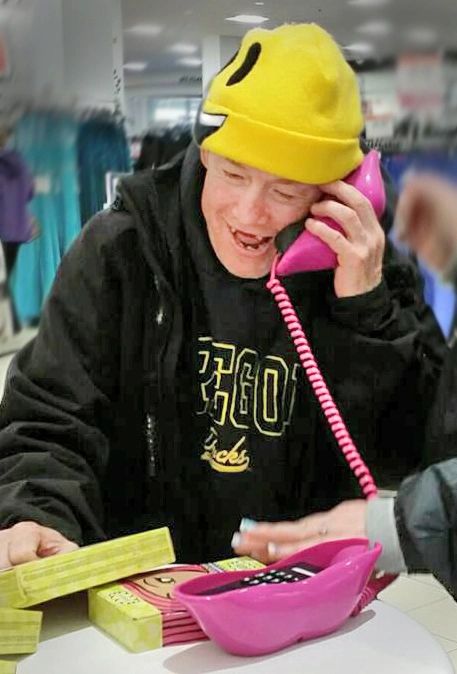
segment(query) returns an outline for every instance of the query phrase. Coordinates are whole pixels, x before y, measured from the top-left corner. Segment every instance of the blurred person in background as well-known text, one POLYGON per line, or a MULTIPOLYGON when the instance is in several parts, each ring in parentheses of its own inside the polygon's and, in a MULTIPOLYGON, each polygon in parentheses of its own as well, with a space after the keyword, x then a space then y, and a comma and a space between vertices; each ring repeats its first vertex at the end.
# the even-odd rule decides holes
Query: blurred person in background
POLYGON ((399 240, 407 244, 431 269, 437 273, 444 282, 451 283, 457 288, 457 185, 435 174, 421 173, 410 176, 406 182, 398 203, 396 214, 396 233, 399 240))
MULTIPOLYGON (((4 125, 0 130, 0 239, 3 249, 8 283, 17 258, 20 245, 33 239, 37 234, 38 229, 36 221, 28 211, 28 205, 34 194, 34 182, 25 162, 20 153, 6 146, 11 134, 11 129, 4 125)), ((18 331, 20 327, 14 306, 14 301, 11 296, 11 304, 14 332, 18 331)))
MULTIPOLYGON (((408 572, 432 572, 457 600, 457 457, 457 420, 457 344, 454 338, 441 377, 437 397, 425 431, 424 469, 406 478, 401 484, 396 497, 377 499, 370 502, 358 499, 343 502, 330 510, 316 513, 295 521, 280 523, 258 523, 248 519, 242 520, 237 536, 235 550, 240 554, 250 554, 267 562, 275 561, 296 551, 322 541, 355 536, 367 536, 372 542, 379 541, 383 546, 383 552, 378 564, 379 568, 391 573, 408 572)), ((457 293, 457 185, 437 175, 421 173, 409 177, 399 198, 395 218, 396 236, 402 241, 447 283, 452 283, 457 293)))

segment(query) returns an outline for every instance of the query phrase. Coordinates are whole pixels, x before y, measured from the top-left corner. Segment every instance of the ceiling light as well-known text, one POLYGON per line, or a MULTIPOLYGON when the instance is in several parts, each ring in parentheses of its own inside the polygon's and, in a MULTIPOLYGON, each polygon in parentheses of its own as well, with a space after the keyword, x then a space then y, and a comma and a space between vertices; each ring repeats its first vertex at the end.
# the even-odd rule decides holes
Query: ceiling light
POLYGON ((265 3, 263 2, 255 2, 254 4, 258 6, 264 6, 265 3))
POLYGON ((129 62, 124 64, 124 69, 127 70, 138 72, 145 70, 148 64, 145 62, 129 62))
POLYGON ((352 6, 361 7, 366 7, 368 8, 386 6, 384 5, 390 4, 391 0, 348 0, 348 4, 352 6))
POLYGON ((343 49, 350 52, 360 54, 367 55, 365 54, 370 54, 374 51, 374 47, 371 43, 361 42, 357 42, 344 46, 343 49))
POLYGON ((412 27, 405 32, 405 36, 408 42, 418 45, 425 46, 431 45, 435 43, 437 38, 437 34, 435 30, 431 28, 425 27, 412 27))
POLYGON ((356 28, 357 32, 368 35, 373 36, 387 36, 392 31, 392 27, 390 23, 386 21, 382 20, 376 20, 365 23, 361 25, 356 28))
POLYGON ((125 29, 125 32, 131 33, 137 35, 146 36, 151 37, 156 36, 162 32, 163 28, 162 26, 155 24, 139 24, 132 27, 125 29))
POLYGON ((236 16, 228 17, 224 20, 229 21, 257 25, 262 24, 270 19, 267 17, 256 15, 243 15, 241 14, 236 16))
POLYGON ((178 63, 187 67, 198 67, 202 65, 202 61, 200 58, 194 57, 183 57, 185 58, 178 59, 178 63))
POLYGON ((172 53, 187 55, 194 54, 198 50, 198 46, 193 44, 187 43, 176 43, 170 47, 169 47, 168 51, 172 53))

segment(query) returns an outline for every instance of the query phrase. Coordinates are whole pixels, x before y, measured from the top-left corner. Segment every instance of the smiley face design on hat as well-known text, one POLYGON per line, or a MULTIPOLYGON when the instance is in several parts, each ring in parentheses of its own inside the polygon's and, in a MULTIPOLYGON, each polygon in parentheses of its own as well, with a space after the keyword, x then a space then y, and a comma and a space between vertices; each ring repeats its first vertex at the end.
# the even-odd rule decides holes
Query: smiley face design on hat
MULTIPOLYGON (((194 132, 194 136, 198 144, 201 144, 205 138, 219 129, 226 120, 227 115, 221 115, 208 113, 203 110, 204 102, 203 100, 198 113, 194 132)), ((262 47, 259 42, 253 42, 249 47, 241 64, 233 74, 227 79, 226 86, 229 87, 242 81, 254 67, 261 53, 262 47)), ((239 52, 238 50, 227 64, 226 64, 217 77, 222 76, 228 67, 237 59, 239 52)))
POLYGON ((333 38, 324 30, 315 24, 290 24, 272 30, 254 29, 246 33, 237 52, 231 60, 214 78, 200 107, 194 130, 194 139, 203 148, 233 160, 288 179, 311 184, 318 184, 344 177, 361 163, 363 156, 358 140, 363 124, 359 91, 356 77, 333 38))

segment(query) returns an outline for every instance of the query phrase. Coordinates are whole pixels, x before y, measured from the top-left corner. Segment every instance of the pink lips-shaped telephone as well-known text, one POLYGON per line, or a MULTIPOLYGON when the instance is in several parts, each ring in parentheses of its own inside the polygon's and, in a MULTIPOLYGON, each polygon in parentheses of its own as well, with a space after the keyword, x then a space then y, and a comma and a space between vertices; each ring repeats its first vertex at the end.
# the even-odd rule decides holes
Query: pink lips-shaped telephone
MULTIPOLYGON (((285 276, 300 272, 314 271, 335 268, 337 265, 335 253, 321 240, 305 229, 285 252, 277 263, 276 272, 278 276, 285 276)), ((380 169, 380 160, 377 152, 373 150, 367 154, 359 167, 345 178, 345 182, 351 184, 370 200, 378 219, 382 214, 385 207, 385 194, 384 185, 380 169)), ((335 229, 343 231, 337 223, 328 218, 322 218, 323 222, 335 229)))
POLYGON ((347 539, 326 542, 295 554, 261 570, 209 574, 183 583, 175 587, 174 595, 191 613, 208 636, 230 653, 253 656, 273 652, 302 640, 314 638, 333 632, 340 627, 356 608, 381 550, 380 544, 370 548, 367 539, 347 539))

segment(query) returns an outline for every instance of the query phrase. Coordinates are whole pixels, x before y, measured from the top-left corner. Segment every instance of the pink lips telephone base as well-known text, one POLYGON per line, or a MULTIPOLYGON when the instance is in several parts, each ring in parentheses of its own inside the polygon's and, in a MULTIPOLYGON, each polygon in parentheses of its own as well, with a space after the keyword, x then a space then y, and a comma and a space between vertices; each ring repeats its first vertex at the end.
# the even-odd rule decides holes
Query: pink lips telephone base
POLYGON ((323 543, 295 554, 263 569, 263 579, 274 571, 288 565, 299 571, 301 563, 318 567, 322 570, 297 582, 263 582, 218 593, 211 593, 214 589, 236 581, 242 582, 260 574, 258 570, 212 574, 188 581, 176 587, 174 595, 189 611, 199 623, 206 634, 228 652, 239 655, 254 656, 276 651, 302 640, 315 638, 336 631, 353 612, 359 602, 381 550, 380 544, 370 548, 367 539, 349 539, 323 543))

